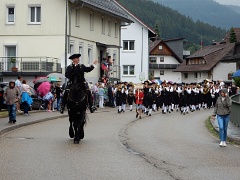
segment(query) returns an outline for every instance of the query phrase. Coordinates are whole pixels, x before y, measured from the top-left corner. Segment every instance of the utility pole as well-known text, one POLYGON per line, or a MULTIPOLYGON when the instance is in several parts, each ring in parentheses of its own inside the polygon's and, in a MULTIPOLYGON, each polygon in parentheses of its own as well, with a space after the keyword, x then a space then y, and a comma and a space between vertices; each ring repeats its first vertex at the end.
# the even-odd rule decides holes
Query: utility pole
MULTIPOLYGON (((65 20, 65 71, 66 73, 67 65, 67 55, 68 51, 67 53, 68 47, 68 42, 67 33, 67 29, 68 19, 67 21, 68 15, 68 0, 66 0, 66 4, 65 7, 66 5, 65 20)), ((65 78, 65 86, 67 83, 67 78, 65 78)))

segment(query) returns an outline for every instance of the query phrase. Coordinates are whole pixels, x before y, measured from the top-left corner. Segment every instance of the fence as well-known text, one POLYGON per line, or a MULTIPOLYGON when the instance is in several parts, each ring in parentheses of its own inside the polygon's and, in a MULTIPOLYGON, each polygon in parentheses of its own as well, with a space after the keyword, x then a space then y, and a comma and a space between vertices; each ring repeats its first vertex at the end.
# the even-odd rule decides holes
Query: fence
POLYGON ((236 94, 238 95, 235 95, 231 97, 232 101, 231 111, 230 116, 231 121, 237 126, 239 127, 240 125, 240 94, 236 94))
POLYGON ((13 71, 14 68, 17 68, 17 71, 26 72, 61 72, 61 60, 57 58, 45 57, 0 57, 0 72, 8 72, 13 71))

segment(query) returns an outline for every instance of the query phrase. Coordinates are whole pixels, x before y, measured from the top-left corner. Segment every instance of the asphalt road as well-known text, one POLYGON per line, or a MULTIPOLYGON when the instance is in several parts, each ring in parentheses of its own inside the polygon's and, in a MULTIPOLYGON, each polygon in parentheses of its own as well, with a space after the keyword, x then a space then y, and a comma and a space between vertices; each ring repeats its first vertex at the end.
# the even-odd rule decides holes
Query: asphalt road
POLYGON ((89 114, 89 120, 85 130, 85 138, 81 141, 79 145, 73 144, 73 140, 68 137, 68 122, 67 118, 58 119, 20 128, 3 135, 0 139, 0 152, 1 156, 0 167, 0 179, 7 180, 38 180, 45 179, 57 180, 74 179, 93 180, 97 179, 104 180, 143 180, 160 180, 177 179, 181 180, 190 179, 226 179, 230 180, 239 179, 240 154, 239 147, 230 144, 225 148, 219 147, 218 139, 210 134, 206 128, 204 122, 211 113, 212 110, 208 110, 191 113, 184 116, 175 112, 170 114, 164 115, 157 113, 150 117, 145 117, 140 120, 135 118, 134 112, 126 112, 121 114, 117 114, 115 109, 107 109, 100 113, 89 114))

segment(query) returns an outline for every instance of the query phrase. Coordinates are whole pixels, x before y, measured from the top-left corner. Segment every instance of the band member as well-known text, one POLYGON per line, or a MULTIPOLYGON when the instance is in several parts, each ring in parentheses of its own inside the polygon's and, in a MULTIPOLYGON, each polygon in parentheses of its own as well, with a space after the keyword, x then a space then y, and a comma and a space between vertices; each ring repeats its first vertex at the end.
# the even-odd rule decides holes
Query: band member
POLYGON ((142 89, 138 89, 136 92, 135 96, 136 104, 136 118, 138 118, 138 115, 140 120, 141 118, 143 105, 142 107, 143 104, 144 94, 142 91, 142 89))
POLYGON ((131 85, 130 84, 127 97, 127 101, 130 107, 130 111, 132 111, 133 108, 134 94, 133 86, 131 85))

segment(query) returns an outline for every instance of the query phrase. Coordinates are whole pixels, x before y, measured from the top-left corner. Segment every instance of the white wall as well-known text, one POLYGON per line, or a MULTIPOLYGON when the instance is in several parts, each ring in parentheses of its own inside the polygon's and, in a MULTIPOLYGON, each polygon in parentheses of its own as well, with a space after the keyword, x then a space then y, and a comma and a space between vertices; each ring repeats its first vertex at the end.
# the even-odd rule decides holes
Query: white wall
POLYGON ((163 69, 165 70, 161 70, 162 71, 164 71, 164 75, 160 75, 160 71, 160 70, 155 70, 154 71, 154 77, 157 77, 155 78, 159 77, 161 81, 167 80, 168 81, 177 82, 175 83, 180 83, 182 82, 181 73, 182 72, 173 72, 173 70, 167 69, 163 69))
POLYGON ((149 55, 148 46, 148 29, 135 20, 134 19, 134 23, 133 23, 129 26, 122 27, 121 34, 122 34, 121 39, 121 46, 123 46, 123 40, 135 40, 135 50, 133 51, 124 51, 121 47, 120 54, 121 75, 121 81, 126 81, 136 83, 142 82, 139 79, 139 74, 141 71, 145 73, 145 79, 148 79, 149 75, 149 70, 148 59, 149 55), (129 76, 123 75, 123 70, 122 66, 124 65, 135 65, 135 75, 133 76, 129 76))
POLYGON ((228 81, 228 73, 235 72, 236 70, 236 63, 218 63, 216 67, 214 68, 213 73, 213 80, 219 80, 228 81))

